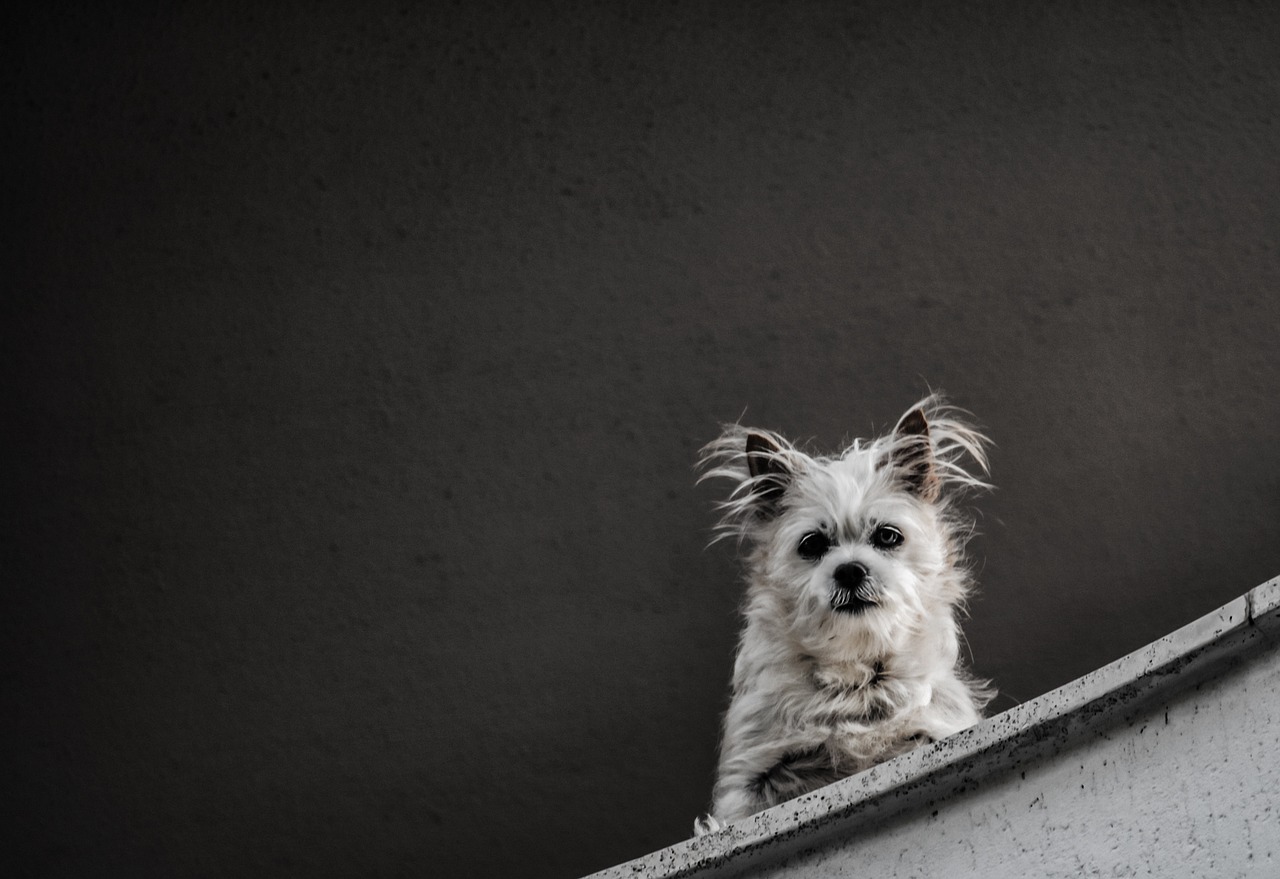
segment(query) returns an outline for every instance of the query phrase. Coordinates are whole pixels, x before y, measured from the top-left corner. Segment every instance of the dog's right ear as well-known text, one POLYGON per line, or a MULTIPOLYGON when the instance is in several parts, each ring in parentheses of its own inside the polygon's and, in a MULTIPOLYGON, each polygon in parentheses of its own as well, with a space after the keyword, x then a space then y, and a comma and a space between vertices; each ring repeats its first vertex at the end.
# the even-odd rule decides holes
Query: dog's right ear
POLYGON ((746 437, 746 455, 748 468, 751 478, 750 494, 759 504, 762 510, 771 513, 776 511, 777 504, 792 479, 792 473, 787 464, 783 450, 771 437, 761 433, 749 432, 746 437))

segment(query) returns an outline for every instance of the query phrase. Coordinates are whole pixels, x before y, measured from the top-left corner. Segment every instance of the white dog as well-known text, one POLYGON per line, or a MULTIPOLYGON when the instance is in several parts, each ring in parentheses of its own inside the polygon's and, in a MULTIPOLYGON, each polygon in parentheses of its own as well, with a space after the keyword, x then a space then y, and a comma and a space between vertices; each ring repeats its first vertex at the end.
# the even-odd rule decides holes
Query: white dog
POLYGON ((988 486, 960 464, 966 455, 985 475, 987 439, 962 421, 936 394, 909 410, 889 436, 854 443, 835 458, 809 456, 775 433, 732 425, 703 450, 704 478, 727 477, 734 482, 718 531, 748 543, 745 620, 735 664, 731 704, 727 712, 711 814, 694 822, 697 836, 973 725, 992 695, 985 682, 974 681, 960 666, 958 617, 972 582, 961 555, 971 528, 951 504, 962 489, 988 486))

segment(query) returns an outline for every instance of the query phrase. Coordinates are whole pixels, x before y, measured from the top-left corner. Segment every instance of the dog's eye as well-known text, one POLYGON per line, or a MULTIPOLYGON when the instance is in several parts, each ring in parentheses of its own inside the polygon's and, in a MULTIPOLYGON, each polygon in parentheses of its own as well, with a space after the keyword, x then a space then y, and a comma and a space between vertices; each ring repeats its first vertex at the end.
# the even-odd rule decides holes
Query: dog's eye
POLYGON ((890 525, 881 525, 873 532, 871 541, 874 546, 881 549, 888 549, 896 547, 903 543, 904 537, 901 531, 895 527, 890 525))
POLYGON ((819 532, 809 532, 802 537, 797 548, 798 554, 803 558, 810 561, 815 561, 824 556, 830 547, 830 542, 826 536, 819 532))

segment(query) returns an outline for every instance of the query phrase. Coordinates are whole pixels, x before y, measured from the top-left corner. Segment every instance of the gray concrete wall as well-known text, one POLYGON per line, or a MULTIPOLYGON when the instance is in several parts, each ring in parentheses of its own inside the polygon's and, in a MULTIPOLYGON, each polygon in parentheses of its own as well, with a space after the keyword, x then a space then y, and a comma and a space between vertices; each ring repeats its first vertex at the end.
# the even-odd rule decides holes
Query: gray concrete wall
POLYGON ((1280 799, 1280 716, 1280 579, 1274 579, 1187 626, 1118 661, 955 736, 736 823, 723 830, 596 874, 592 879, 673 879, 680 877, 979 876, 1274 876, 1280 865, 1280 825, 1274 812, 1280 799))
POLYGON ((1280 362, 1274 345, 1280 317, 1280 7, 1273 3, 763 3, 372 3, 24 4, 3 27, 5 292, 0 301, 7 457, 0 549, 0 749, 7 757, 4 859, 41 875, 581 875, 681 840, 708 800, 741 594, 731 546, 706 547, 717 488, 693 485, 696 449, 738 416, 828 446, 887 425, 932 385, 975 412, 999 445, 973 551, 982 589, 966 628, 974 666, 1002 689, 997 712, 1072 680, 1196 618, 1280 569, 1280 362))

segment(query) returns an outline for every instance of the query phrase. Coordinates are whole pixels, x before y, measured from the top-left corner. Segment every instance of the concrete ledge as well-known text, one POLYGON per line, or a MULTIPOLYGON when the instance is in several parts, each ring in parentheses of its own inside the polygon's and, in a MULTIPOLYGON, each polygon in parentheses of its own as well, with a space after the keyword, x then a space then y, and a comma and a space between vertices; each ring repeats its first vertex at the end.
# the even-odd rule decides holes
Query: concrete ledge
MULTIPOLYGON (((946 811, 968 809, 967 827, 1007 808, 997 798, 1030 800, 1028 776, 1050 793, 1066 789, 1061 772, 1044 769, 1055 761, 1112 767, 1103 786, 1082 784, 1057 801, 1085 816, 1108 814, 1135 782, 1125 771, 1189 763, 1188 773, 1213 762, 1203 743, 1213 739, 1213 727, 1192 727, 1208 699, 1231 700, 1222 717, 1243 716, 1251 731, 1239 733, 1264 741, 1262 754, 1280 751, 1273 725, 1280 664, 1276 634, 1280 626, 1280 578, 1275 578, 1186 626, 1094 672, 951 737, 734 824, 715 834, 683 842, 593 875, 597 877, 663 877, 809 874, 802 864, 871 866, 889 855, 876 849, 876 834, 893 834, 897 863, 911 874, 912 838, 946 838, 946 811), (1158 745, 1150 735, 1137 745, 1124 739, 1144 733, 1153 710, 1162 710, 1168 726, 1172 704, 1175 718, 1186 718, 1177 753, 1168 751, 1169 734, 1158 745), (1244 665, 1260 670, 1247 679, 1232 671, 1244 665), (1236 683, 1217 685, 1218 678, 1234 674, 1236 683)), ((1262 804, 1273 828, 1280 828, 1280 817, 1272 813, 1273 794, 1280 793, 1280 768, 1263 756, 1266 767, 1240 766, 1239 796, 1262 804)), ((1239 848, 1240 863, 1275 869, 1280 853, 1280 829, 1272 829, 1248 840, 1249 851, 1239 848)), ((998 847, 1019 837, 1021 851, 1046 823, 1021 829, 1014 820, 987 844, 998 847)), ((1112 870, 1145 856, 1147 842, 1134 841, 1128 850, 1122 840, 1113 847, 1112 870)), ((954 853, 934 846, 922 863, 937 867, 954 853)), ((1108 825, 1115 834, 1125 834, 1123 809, 1108 825)), ((1152 833, 1144 824, 1130 828, 1132 840, 1152 833)), ((1063 875, 1087 874, 1081 864, 1063 866, 1063 875)), ((1047 842, 1037 866, 1044 867, 1051 848, 1047 842)), ((977 867, 985 860, 972 852, 967 862, 977 867)), ((971 849, 978 834, 962 834, 971 849)), ((1147 860, 1163 857, 1155 848, 1147 860)), ((1244 831, 1254 833, 1246 815, 1244 831)), ((1156 808, 1140 802, 1132 809, 1156 808)))

